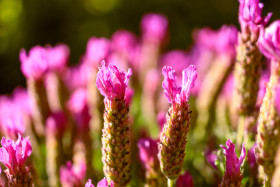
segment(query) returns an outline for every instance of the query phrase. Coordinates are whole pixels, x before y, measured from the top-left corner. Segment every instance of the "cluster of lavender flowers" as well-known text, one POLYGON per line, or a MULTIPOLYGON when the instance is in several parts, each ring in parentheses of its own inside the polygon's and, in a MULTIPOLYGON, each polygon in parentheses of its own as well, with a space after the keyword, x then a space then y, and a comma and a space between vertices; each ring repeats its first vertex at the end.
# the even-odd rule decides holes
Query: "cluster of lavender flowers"
POLYGON ((25 186, 35 186, 92 187, 94 182, 98 187, 119 186, 179 187, 199 185, 228 187, 233 186, 280 186, 280 63, 280 20, 274 21, 271 25, 266 27, 271 17, 271 12, 266 17, 261 17, 263 5, 259 0, 239 0, 239 14, 240 32, 234 25, 224 25, 218 30, 204 28, 193 31, 194 45, 188 50, 178 50, 166 51, 168 40, 168 22, 165 16, 158 14, 148 14, 143 17, 141 23, 141 36, 137 36, 129 31, 121 30, 114 33, 110 39, 93 37, 89 39, 85 52, 76 66, 68 66, 70 50, 65 44, 53 46, 35 46, 28 51, 21 49, 19 56, 22 71, 27 81, 27 88, 16 88, 11 96, 4 95, 0 96, 0 134, 2 138, 0 152, 0 186, 20 187, 25 186))

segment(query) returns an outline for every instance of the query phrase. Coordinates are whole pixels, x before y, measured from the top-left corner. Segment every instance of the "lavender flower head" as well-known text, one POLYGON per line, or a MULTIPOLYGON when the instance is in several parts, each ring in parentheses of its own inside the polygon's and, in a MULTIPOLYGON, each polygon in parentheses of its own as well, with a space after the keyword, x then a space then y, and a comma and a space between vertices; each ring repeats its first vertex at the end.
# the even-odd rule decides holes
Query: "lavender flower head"
POLYGON ((83 183, 83 182, 86 175, 86 164, 83 162, 80 163, 76 165, 72 165, 72 164, 69 160, 66 164, 66 166, 62 166, 60 169, 60 179, 62 186, 66 187, 75 186, 80 186, 85 183, 83 183))
POLYGON ((224 25, 218 30, 213 30, 209 28, 206 28, 202 29, 195 33, 194 37, 197 44, 200 48, 203 48, 212 51, 216 54, 218 55, 225 54, 230 55, 234 57, 236 52, 235 48, 237 43, 237 34, 238 32, 236 27, 232 25, 224 25))
POLYGON ((99 69, 99 71, 97 75, 96 83, 97 87, 102 95, 107 99, 109 100, 118 99, 124 98, 128 84, 129 77, 130 77, 132 73, 130 68, 126 74, 124 71, 119 70, 116 66, 109 64, 108 68, 107 66, 106 68, 105 63, 106 62, 102 61, 102 65, 99 69))
POLYGON ((191 88, 195 87, 194 86, 194 83, 197 77, 196 67, 192 65, 182 71, 182 87, 177 86, 177 76, 175 71, 169 66, 165 66, 162 70, 162 72, 164 76, 164 80, 162 84, 162 86, 164 89, 164 93, 170 104, 171 102, 173 106, 176 106, 176 104, 182 104, 187 102, 189 98, 191 88))
POLYGON ((159 150, 158 157, 160 161, 160 166, 163 173, 168 179, 173 180, 178 178, 180 174, 182 168, 183 162, 185 155, 185 151, 187 140, 187 135, 189 130, 190 124, 190 113, 188 101, 190 93, 191 88, 193 88, 195 81, 197 77, 196 67, 192 65, 182 71, 182 87, 177 86, 177 79, 175 71, 169 66, 164 66, 162 72, 164 76, 164 80, 162 86, 164 89, 164 93, 168 100, 172 105, 169 110, 166 116, 167 119, 160 136, 159 150))
POLYGON ((24 48, 20 52, 21 69, 24 75, 29 79, 33 79, 38 80, 42 78, 45 73, 49 70, 59 71, 59 70, 63 69, 67 62, 69 54, 69 48, 65 45, 58 45, 54 47, 46 46, 48 47, 36 46, 32 48, 31 47, 28 56, 24 48))
POLYGON ((30 175, 29 174, 29 168, 25 165, 27 158, 31 155, 32 151, 31 142, 30 144, 29 137, 23 138, 19 135, 18 139, 16 142, 12 140, 8 139, 4 137, 2 138, 1 143, 2 147, 0 149, 0 162, 1 162, 6 166, 7 170, 5 170, 9 183, 11 186, 15 186, 19 185, 28 186, 32 184, 32 180, 30 175))
POLYGON ((191 175, 187 170, 182 176, 181 174, 176 182, 176 187, 185 187, 183 186, 193 187, 194 185, 193 179, 191 175))
POLYGON ((85 53, 84 60, 85 62, 90 64, 94 67, 97 67, 100 62, 106 58, 110 51, 110 42, 108 39, 104 38, 99 38, 93 37, 89 39, 86 50, 86 55, 85 53))
POLYGON ((166 37, 167 33, 168 26, 168 22, 165 16, 158 14, 147 14, 145 15, 144 15, 141 21, 141 28, 143 33, 143 37, 148 40, 155 43, 159 43, 166 37))
POLYGON ((259 48, 262 53, 268 58, 275 61, 280 61, 280 20, 275 20, 270 26, 265 29, 261 29, 260 36, 258 42, 259 48))
POLYGON ((149 170, 153 169, 152 167, 157 164, 159 164, 158 161, 157 157, 158 149, 157 141, 154 140, 150 138, 144 138, 146 139, 142 139, 138 140, 137 147, 138 145, 140 159, 143 164, 145 167, 145 169, 149 171, 149 170))
POLYGON ((103 61, 98 73, 97 72, 96 84, 101 94, 105 97, 104 101, 105 107, 104 116, 103 114, 104 122, 104 127, 102 131, 102 154, 103 170, 107 180, 117 186, 124 186, 130 181, 131 149, 130 147, 131 143, 130 137, 129 108, 128 109, 131 96, 131 91, 128 91, 127 87, 129 78, 132 73, 130 69, 126 72, 122 71, 117 67, 111 64, 107 67, 105 66, 105 62, 103 61))
POLYGON ((246 151, 243 144, 240 157, 238 159, 235 152, 235 146, 231 141, 229 138, 226 143, 226 146, 221 145, 221 146, 224 150, 224 153, 226 157, 226 170, 221 184, 219 185, 222 186, 228 186, 232 185, 239 186, 241 185, 242 176, 243 177, 240 171, 240 167, 243 162, 243 161, 246 156, 246 151))
POLYGON ((256 33, 260 30, 259 29, 264 27, 268 22, 272 15, 272 13, 268 13, 268 14, 266 17, 262 18, 261 16, 262 10, 264 5, 261 3, 259 3, 259 0, 239 0, 240 5, 239 6, 239 20, 241 27, 242 32, 245 33, 248 29, 249 28, 252 32, 256 33))

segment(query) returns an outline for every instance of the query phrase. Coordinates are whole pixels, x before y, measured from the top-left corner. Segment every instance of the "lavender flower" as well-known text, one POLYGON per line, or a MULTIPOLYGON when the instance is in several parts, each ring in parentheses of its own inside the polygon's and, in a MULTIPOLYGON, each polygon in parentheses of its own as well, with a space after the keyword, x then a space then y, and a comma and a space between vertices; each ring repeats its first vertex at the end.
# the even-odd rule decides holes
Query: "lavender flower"
POLYGON ((257 45, 257 41, 259 37, 259 30, 262 30, 269 20, 272 14, 270 13, 264 18, 261 17, 262 7, 263 9, 263 4, 259 3, 259 0, 239 0, 240 3, 239 8, 239 20, 241 27, 241 32, 239 35, 237 50, 237 55, 234 73, 236 81, 235 88, 235 95, 237 102, 236 109, 240 115, 252 115, 254 112, 256 106, 257 94, 259 87, 259 79, 260 81, 262 63, 261 60, 261 54, 257 45))
POLYGON ((58 45, 54 47, 52 47, 48 46, 44 48, 45 47, 37 46, 33 47, 29 52, 28 56, 23 48, 20 52, 21 69, 24 75, 29 79, 33 79, 37 80, 42 78, 47 71, 52 70, 58 71, 62 69, 66 64, 68 60, 69 52, 69 48, 65 45, 58 45))
POLYGON ((264 5, 261 3, 259 3, 259 0, 239 0, 240 5, 239 8, 239 22, 241 26, 241 29, 242 33, 247 33, 249 28, 251 30, 248 32, 256 33, 260 30, 259 29, 264 27, 268 22, 272 15, 272 13, 270 13, 264 18, 261 17, 262 11, 264 5))
POLYGON ((108 55, 110 51, 110 42, 108 39, 104 38, 99 38, 93 37, 88 40, 87 48, 86 49, 86 53, 84 57, 84 61, 89 64, 93 67, 96 68, 102 60, 105 60, 108 55))
POLYGON ((197 76, 196 67, 192 65, 182 71, 182 87, 178 87, 176 81, 177 77, 175 72, 170 66, 166 66, 161 70, 164 76, 164 80, 162 86, 164 89, 164 93, 168 100, 172 105, 168 112, 167 119, 167 123, 165 124, 160 136, 159 152, 158 156, 160 163, 161 169, 163 173, 168 179, 173 180, 179 177, 181 170, 185 154, 185 149, 187 141, 187 134, 189 129, 190 123, 190 112, 188 103, 190 91, 193 87, 197 76))
POLYGON ((157 157, 158 149, 158 141, 154 140, 150 138, 144 138, 139 140, 138 139, 137 147, 138 145, 140 159, 145 169, 145 182, 147 186, 165 186, 166 184, 166 179, 160 170, 160 168, 159 161, 157 157))
POLYGON ((31 154, 32 150, 31 144, 28 137, 26 138, 22 138, 20 134, 16 142, 12 140, 4 138, 5 137, 2 138, 1 143, 2 147, 0 149, 0 162, 1 162, 5 165, 7 169, 5 170, 6 176, 7 174, 8 182, 9 186, 31 186, 33 184, 29 169, 26 165, 26 162, 28 158, 31 154))
POLYGON ((86 174, 86 164, 84 163, 80 163, 77 165, 72 165, 72 164, 69 160, 66 164, 66 166, 62 166, 60 169, 60 181, 63 187, 75 187, 82 186, 83 183, 84 185, 84 181, 86 174))
POLYGON ((276 91, 277 85, 279 81, 280 65, 280 59, 277 51, 280 49, 279 44, 280 44, 279 35, 280 21, 275 21, 266 29, 261 31, 258 43, 260 47, 261 52, 267 57, 271 60, 271 73, 269 83, 267 84, 266 91, 260 110, 258 121, 258 126, 256 140, 256 146, 255 153, 257 161, 259 165, 259 175, 264 184, 270 184, 271 179, 275 168, 274 162, 280 137, 280 119, 277 111, 275 106, 276 100, 276 91))
POLYGON ((161 42, 166 36, 167 34, 168 23, 166 18, 165 17, 165 16, 158 14, 148 14, 144 15, 141 21, 141 27, 143 34, 143 38, 152 42, 157 43, 161 42))
POLYGON ((260 35, 258 42, 259 47, 262 53, 269 59, 280 62, 280 49, 279 45, 280 41, 279 37, 280 33, 280 20, 276 20, 264 30, 264 29, 261 30, 260 35))
POLYGON ((185 187, 183 186, 193 187, 194 185, 193 179, 191 175, 188 171, 184 171, 186 172, 184 174, 179 176, 178 180, 176 182, 176 187, 185 187))
POLYGON ((221 183, 219 186, 222 187, 232 186, 236 186, 240 187, 243 176, 240 171, 240 167, 243 162, 243 161, 246 156, 246 151, 243 144, 241 151, 241 154, 239 158, 237 158, 235 151, 235 145, 231 142, 230 138, 226 143, 226 147, 222 145, 220 146, 224 149, 224 153, 226 157, 226 170, 221 183))
POLYGON ((102 68, 101 66, 97 75, 96 83, 97 87, 102 95, 105 96, 104 102, 105 104, 104 121, 104 125, 102 139, 102 154, 103 168, 106 178, 109 182, 113 181, 114 185, 119 186, 123 186, 127 184, 130 180, 130 169, 131 159, 130 157, 131 153, 130 146, 131 142, 130 137, 130 128, 128 116, 129 109, 128 102, 125 98, 129 78, 131 74, 131 69, 127 73, 119 69, 115 66, 109 63, 109 67, 105 67, 105 62, 102 62, 102 68))

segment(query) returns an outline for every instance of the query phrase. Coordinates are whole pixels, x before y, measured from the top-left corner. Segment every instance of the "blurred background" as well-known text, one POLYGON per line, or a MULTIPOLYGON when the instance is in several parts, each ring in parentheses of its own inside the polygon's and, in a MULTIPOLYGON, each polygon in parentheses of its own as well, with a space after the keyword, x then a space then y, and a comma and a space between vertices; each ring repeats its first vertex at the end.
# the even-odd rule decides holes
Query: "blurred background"
MULTIPOLYGON (((176 49, 178 48, 185 49, 190 47, 192 43, 192 33, 194 29, 208 26, 216 29, 225 24, 231 24, 238 25, 238 0, 140 0, 40 0, 0 0, 0 94, 5 94, 11 92, 16 86, 20 85, 25 86, 25 80, 20 70, 19 51, 22 47, 28 50, 35 45, 44 45, 49 44, 53 45, 60 42, 68 44, 71 51, 70 60, 70 64, 78 63, 80 57, 85 51, 87 40, 92 36, 99 36, 110 37, 116 30, 123 29, 131 30, 139 36, 139 25, 141 17, 146 13, 151 12, 164 14, 169 19, 169 43, 164 50, 176 49)), ((263 0, 264 6, 264 15, 268 12, 273 12, 272 21, 280 17, 279 7, 280 1, 267 0, 263 0)))

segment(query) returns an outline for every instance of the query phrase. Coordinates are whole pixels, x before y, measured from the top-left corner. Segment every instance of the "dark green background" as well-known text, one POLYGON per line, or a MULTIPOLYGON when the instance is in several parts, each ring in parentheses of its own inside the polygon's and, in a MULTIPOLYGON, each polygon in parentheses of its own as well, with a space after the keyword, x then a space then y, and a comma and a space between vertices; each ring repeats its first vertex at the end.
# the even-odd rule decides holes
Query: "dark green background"
MULTIPOLYGON (((71 52, 70 60, 72 64, 77 63, 81 55, 85 50, 86 44, 89 37, 94 36, 101 36, 110 37, 115 30, 122 29, 131 30, 139 35, 139 23, 142 16, 148 12, 152 12, 165 14, 169 21, 169 28, 170 37, 169 44, 165 50, 180 48, 189 48, 192 43, 192 30, 206 26, 217 28, 224 24, 231 24, 238 25, 238 4, 237 0, 0 0, 0 93, 9 93, 18 85, 25 85, 25 80, 20 71, 20 64, 18 57, 20 48, 25 48, 28 50, 33 46, 38 44, 44 45, 49 43, 53 45, 59 42, 65 43, 69 45, 71 52)), ((265 4, 264 13, 273 12, 272 20, 280 18, 280 1, 276 0, 261 1, 265 4)))

